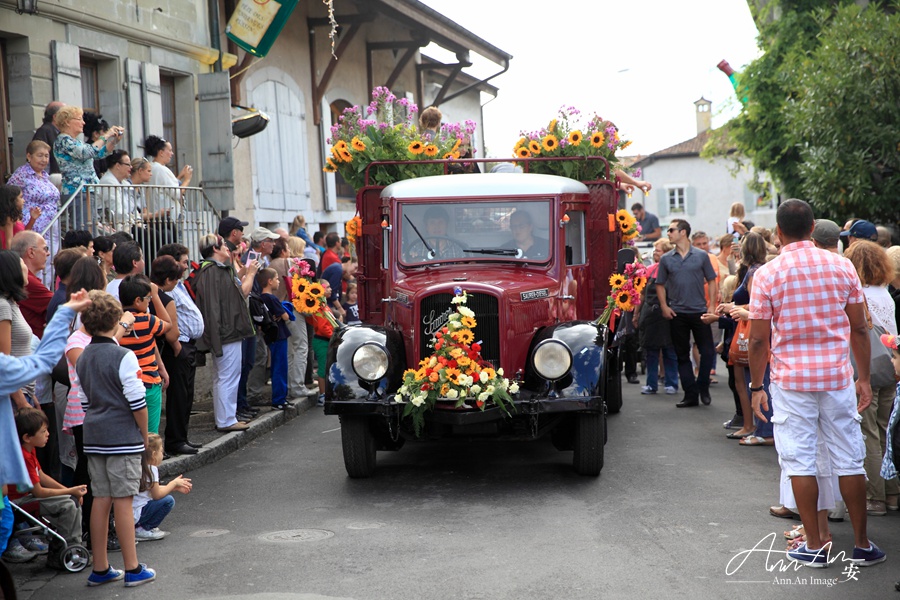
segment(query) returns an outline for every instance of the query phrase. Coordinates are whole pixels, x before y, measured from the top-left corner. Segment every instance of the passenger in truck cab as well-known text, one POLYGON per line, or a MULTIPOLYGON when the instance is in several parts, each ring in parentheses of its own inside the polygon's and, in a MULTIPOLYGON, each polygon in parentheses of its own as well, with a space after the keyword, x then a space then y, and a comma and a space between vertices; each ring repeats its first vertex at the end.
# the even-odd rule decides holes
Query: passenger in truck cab
POLYGON ((547 259, 549 251, 549 240, 534 236, 534 225, 532 217, 527 211, 521 210, 517 210, 510 216, 509 227, 513 239, 502 246, 504 248, 513 248, 522 249, 522 258, 537 259, 547 259))

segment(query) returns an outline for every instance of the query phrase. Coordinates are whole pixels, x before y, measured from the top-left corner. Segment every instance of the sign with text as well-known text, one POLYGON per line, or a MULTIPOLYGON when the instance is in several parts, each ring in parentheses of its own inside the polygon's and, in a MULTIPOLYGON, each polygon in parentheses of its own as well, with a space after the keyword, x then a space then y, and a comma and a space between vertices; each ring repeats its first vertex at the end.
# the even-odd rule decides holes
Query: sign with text
POLYGON ((268 53, 297 4, 298 0, 239 0, 226 28, 226 35, 240 47, 252 54, 259 57, 264 57, 268 53))

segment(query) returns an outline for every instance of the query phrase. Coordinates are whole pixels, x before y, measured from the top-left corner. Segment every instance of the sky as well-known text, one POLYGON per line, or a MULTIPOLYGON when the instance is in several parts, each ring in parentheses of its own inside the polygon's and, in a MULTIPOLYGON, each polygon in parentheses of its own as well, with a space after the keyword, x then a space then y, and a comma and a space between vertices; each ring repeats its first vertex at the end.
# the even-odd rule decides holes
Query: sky
MULTIPOLYGON (((595 112, 618 125, 622 137, 633 141, 626 154, 650 154, 694 137, 697 133, 694 101, 703 97, 712 102, 713 127, 721 126, 739 111, 730 81, 715 65, 724 58, 737 70, 758 56, 757 31, 745 0, 559 0, 554 2, 490 0, 420 0, 513 57, 509 71, 490 82, 500 89, 498 96, 483 107, 487 156, 508 156, 521 130, 533 131, 547 125, 562 105, 573 105, 584 114, 595 112)), ((498 65, 477 63, 466 72, 482 76, 498 71, 498 65)), ((449 60, 452 55, 442 54, 431 45, 423 52, 440 60, 449 60)))

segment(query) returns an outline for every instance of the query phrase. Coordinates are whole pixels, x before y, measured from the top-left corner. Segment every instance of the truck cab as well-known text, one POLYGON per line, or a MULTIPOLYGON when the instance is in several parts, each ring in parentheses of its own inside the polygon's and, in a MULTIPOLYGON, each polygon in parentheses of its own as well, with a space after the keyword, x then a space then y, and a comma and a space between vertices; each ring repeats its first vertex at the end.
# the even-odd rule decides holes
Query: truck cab
POLYGON ((324 412, 340 415, 345 466, 351 477, 368 477, 374 473, 376 450, 398 450, 405 441, 486 437, 532 439, 549 438, 558 449, 573 451, 576 472, 598 476, 603 464, 607 413, 621 407, 620 376, 608 329, 594 321, 606 305, 610 276, 615 270, 621 237, 614 218, 618 196, 611 181, 585 183, 559 176, 523 173, 477 173, 425 177, 396 182, 384 188, 366 187, 359 191, 357 206, 363 225, 358 244, 360 325, 340 328, 329 343, 324 412), (404 370, 415 368, 433 352, 434 335, 445 327, 452 310, 451 300, 463 289, 479 326, 473 331, 483 360, 517 384, 510 408, 439 401, 426 415, 424 428, 417 432, 403 415, 406 398, 398 395, 404 370))

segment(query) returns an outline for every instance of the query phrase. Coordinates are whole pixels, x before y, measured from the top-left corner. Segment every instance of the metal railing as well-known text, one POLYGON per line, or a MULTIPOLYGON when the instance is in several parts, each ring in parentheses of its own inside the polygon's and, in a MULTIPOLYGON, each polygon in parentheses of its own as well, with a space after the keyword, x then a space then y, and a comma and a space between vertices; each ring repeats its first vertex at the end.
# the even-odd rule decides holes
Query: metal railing
MULTIPOLYGON (((148 268, 161 246, 171 243, 180 243, 187 247, 192 258, 197 258, 200 238, 216 231, 221 217, 204 193, 202 188, 137 185, 81 185, 61 206, 56 216, 40 233, 49 241, 51 261, 60 248, 63 236, 68 230, 87 230, 95 237, 121 232, 128 232, 142 248, 148 268)), ((43 280, 52 290, 55 285, 55 274, 50 264, 43 280)))

